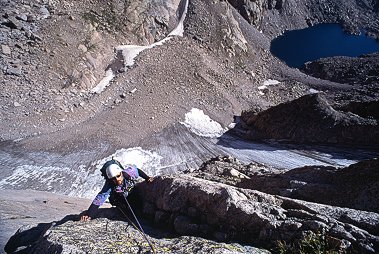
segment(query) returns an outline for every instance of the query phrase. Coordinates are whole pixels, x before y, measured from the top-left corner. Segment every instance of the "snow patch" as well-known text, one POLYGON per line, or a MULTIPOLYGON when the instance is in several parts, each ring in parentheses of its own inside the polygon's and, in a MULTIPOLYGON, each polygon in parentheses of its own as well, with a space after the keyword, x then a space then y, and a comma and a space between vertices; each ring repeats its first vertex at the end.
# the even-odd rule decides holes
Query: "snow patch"
POLYGON ((311 88, 310 90, 309 88, 309 93, 311 94, 320 93, 320 91, 316 90, 311 88))
POLYGON ((136 147, 132 148, 125 149, 125 148, 118 150, 113 154, 95 163, 98 170, 98 172, 105 162, 112 159, 112 157, 117 160, 123 165, 135 165, 142 170, 147 174, 152 176, 159 174, 159 169, 161 166, 161 161, 162 157, 156 153, 151 151, 145 150, 140 147, 136 147))
POLYGON ((184 32, 184 20, 185 20, 188 8, 189 0, 187 0, 185 3, 184 11, 179 22, 177 26, 169 35, 170 36, 178 36, 182 37, 184 32))
POLYGON ((271 79, 267 79, 269 80, 264 81, 262 86, 257 87, 259 88, 257 89, 262 90, 269 88, 267 87, 271 85, 276 85, 280 83, 279 81, 271 79))
POLYGON ((67 167, 44 166, 26 165, 18 166, 18 167, 7 177, 3 178, 0 182, 0 189, 16 189, 25 190, 30 189, 42 191, 48 191, 50 192, 73 196, 92 196, 96 194, 96 190, 93 190, 93 185, 102 180, 100 176, 89 177, 95 180, 88 182, 89 173, 84 164, 75 169, 71 169, 67 167), (69 181, 70 186, 66 185, 69 181), (87 182, 83 183, 84 179, 87 182))
POLYGON ((280 82, 276 80, 270 79, 267 80, 262 83, 264 84, 258 87, 259 92, 258 90, 258 93, 261 95, 265 95, 265 93, 261 90, 265 90, 268 89, 268 86, 275 85, 279 84, 280 82))
POLYGON ((154 47, 154 44, 153 44, 149 46, 128 45, 123 45, 116 47, 117 52, 118 51, 122 51, 122 53, 124 60, 124 66, 127 67, 134 65, 134 61, 135 57, 137 57, 139 53, 146 49, 148 49, 154 47))
POLYGON ((95 93, 99 94, 108 86, 110 82, 115 76, 112 70, 110 69, 108 70, 107 70, 104 78, 100 81, 98 85, 91 90, 91 93, 95 93))
POLYGON ((215 138, 219 137, 223 134, 228 130, 227 128, 223 128, 219 123, 213 120, 201 110, 194 107, 191 111, 185 114, 185 121, 181 123, 191 130, 191 131, 197 135, 204 137, 215 138))
POLYGON ((271 79, 267 79, 269 80, 264 81, 263 85, 265 86, 276 85, 280 83, 279 81, 271 79))
MULTIPOLYGON (((131 45, 121 45, 116 47, 116 51, 121 51, 124 59, 124 67, 126 72, 126 68, 134 65, 134 60, 138 55, 138 54, 147 49, 154 48, 152 47, 163 45, 166 41, 170 40, 174 36, 183 36, 184 30, 184 22, 187 12, 189 0, 186 0, 185 4, 185 8, 183 13, 177 26, 171 31, 167 37, 157 42, 147 46, 131 45)), ((106 73, 106 75, 100 82, 96 87, 91 90, 92 93, 100 93, 108 86, 110 81, 116 76, 110 68, 106 73)))

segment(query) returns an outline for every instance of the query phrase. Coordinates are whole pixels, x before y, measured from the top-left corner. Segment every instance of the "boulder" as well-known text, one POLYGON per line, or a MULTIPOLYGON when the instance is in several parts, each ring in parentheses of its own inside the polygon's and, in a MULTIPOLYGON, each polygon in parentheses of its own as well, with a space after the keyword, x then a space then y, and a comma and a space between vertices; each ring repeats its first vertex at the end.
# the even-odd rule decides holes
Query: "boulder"
POLYGON ((375 212, 379 212, 379 202, 377 194, 379 190, 379 161, 374 159, 357 163, 345 168, 338 168, 322 166, 310 166, 293 169, 285 173, 262 176, 252 176, 251 179, 247 179, 239 184, 240 187, 256 189, 268 193, 287 196, 288 197, 326 204, 352 208, 362 210, 375 212))

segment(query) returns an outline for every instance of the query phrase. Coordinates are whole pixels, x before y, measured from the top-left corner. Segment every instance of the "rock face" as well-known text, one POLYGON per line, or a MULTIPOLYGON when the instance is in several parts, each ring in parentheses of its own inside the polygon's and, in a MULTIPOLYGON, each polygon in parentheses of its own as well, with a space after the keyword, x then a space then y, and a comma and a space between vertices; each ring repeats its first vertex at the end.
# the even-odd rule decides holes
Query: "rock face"
POLYGON ((248 112, 243 113, 241 117, 246 125, 248 138, 257 139, 281 139, 299 142, 324 143, 355 144, 377 144, 379 140, 379 128, 376 120, 372 119, 367 119, 351 113, 346 113, 335 110, 330 106, 325 97, 318 93, 304 96, 300 98, 271 108, 255 115, 248 112))
MULTIPOLYGON (((140 232, 124 221, 116 221, 103 218, 86 223, 80 223, 71 221, 59 226, 55 227, 46 233, 44 237, 33 249, 31 253, 122 253, 149 253, 151 248, 140 232)), ((247 247, 237 244, 230 244, 220 243, 200 238, 188 236, 184 236, 176 238, 159 238, 152 232, 148 232, 151 244, 157 253, 258 253, 268 253, 263 250, 256 249, 248 246, 247 247)))
POLYGON ((369 211, 379 212, 379 200, 376 194, 379 190, 379 161, 377 159, 369 161, 366 161, 352 165, 346 168, 321 167, 313 166, 295 169, 289 171, 282 174, 250 177, 251 179, 242 181, 239 186, 246 188, 253 188, 267 193, 286 196, 292 198, 306 200, 314 202, 369 211))
POLYGON ((35 226, 22 227, 18 231, 9 241, 5 248, 7 253, 86 253, 153 253, 152 248, 158 253, 223 253, 227 254, 232 253, 243 253, 264 254, 269 252, 265 250, 233 243, 222 243, 197 237, 189 236, 179 236, 162 232, 152 228, 147 225, 142 224, 150 243, 150 245, 144 236, 135 228, 130 224, 122 220, 121 214, 118 214, 116 209, 101 209, 99 213, 100 218, 87 222, 77 222, 77 216, 72 216, 61 221, 50 223, 39 224, 35 226))
POLYGON ((350 208, 367 211, 379 212, 379 200, 376 194, 379 190, 379 160, 375 159, 359 162, 348 167, 344 168, 340 168, 321 166, 310 166, 292 169, 285 172, 271 168, 261 164, 253 163, 246 165, 231 157, 217 157, 204 163, 200 168, 190 174, 209 180, 229 184, 237 187, 256 190, 275 195, 279 195, 318 203, 350 208))
POLYGON ((157 178, 152 185, 143 185, 140 190, 144 201, 144 212, 154 218, 156 224, 170 226, 177 232, 182 234, 211 236, 219 240, 235 240, 253 244, 268 246, 270 242, 277 240, 291 241, 310 231, 317 231, 326 230, 326 234, 339 239, 341 247, 345 243, 352 248, 365 252, 372 252, 378 249, 379 239, 377 235, 379 227, 379 214, 318 204, 266 194, 258 191, 238 188, 185 175, 177 176, 164 176, 157 178))

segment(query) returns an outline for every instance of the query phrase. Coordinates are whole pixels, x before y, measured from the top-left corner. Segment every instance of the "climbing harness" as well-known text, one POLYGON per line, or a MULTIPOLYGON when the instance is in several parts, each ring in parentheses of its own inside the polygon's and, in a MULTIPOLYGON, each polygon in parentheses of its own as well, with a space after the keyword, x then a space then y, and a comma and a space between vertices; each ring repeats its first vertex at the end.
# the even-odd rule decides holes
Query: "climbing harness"
POLYGON ((125 214, 123 210, 118 206, 117 207, 121 212, 127 219, 137 231, 139 231, 141 234, 145 239, 148 243, 153 253, 156 254, 156 251, 153 245, 147 237, 140 223, 137 218, 128 201, 126 197, 124 196, 123 196, 125 201, 133 216, 139 227, 136 226, 129 217, 125 214))

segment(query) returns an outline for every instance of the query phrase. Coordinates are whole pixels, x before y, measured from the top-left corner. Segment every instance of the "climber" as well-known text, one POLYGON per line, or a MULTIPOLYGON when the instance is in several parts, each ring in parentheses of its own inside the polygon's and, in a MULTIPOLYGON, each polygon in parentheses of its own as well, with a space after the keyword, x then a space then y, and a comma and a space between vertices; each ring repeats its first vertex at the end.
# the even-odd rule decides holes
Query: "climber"
POLYGON ((90 206, 87 211, 83 212, 80 218, 81 221, 87 221, 91 219, 99 207, 105 202, 108 197, 111 204, 117 206, 125 202, 125 200, 130 193, 133 188, 135 184, 135 180, 137 180, 139 176, 143 178, 148 183, 153 182, 154 178, 148 176, 140 169, 135 166, 128 166, 124 169, 119 161, 113 159, 106 162, 102 168, 101 171, 105 179, 104 185, 101 191, 97 195, 90 206))

